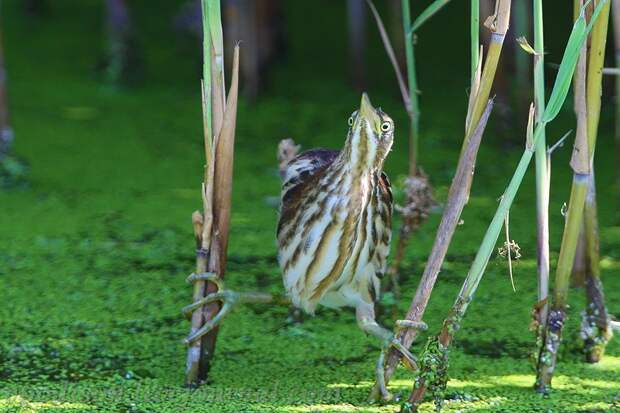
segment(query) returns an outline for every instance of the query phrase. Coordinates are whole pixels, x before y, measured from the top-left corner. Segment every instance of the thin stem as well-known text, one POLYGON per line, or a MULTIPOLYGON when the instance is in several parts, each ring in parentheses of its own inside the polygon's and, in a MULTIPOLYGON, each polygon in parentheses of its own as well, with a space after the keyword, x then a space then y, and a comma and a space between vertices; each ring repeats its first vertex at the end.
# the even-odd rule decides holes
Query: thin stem
POLYGON ((419 127, 419 120, 420 116, 419 107, 418 90, 416 74, 413 35, 411 32, 411 17, 409 0, 401 0, 402 8, 403 27, 405 39, 405 52, 406 56, 409 99, 411 104, 410 123, 409 156, 409 175, 412 176, 416 175, 417 171, 418 147, 419 127))
MULTIPOLYGON (((550 168, 547 161, 546 144, 546 134, 544 125, 540 137, 535 147, 536 177, 537 234, 538 305, 538 323, 542 328, 547 317, 547 305, 545 301, 548 295, 549 275, 549 216, 550 178, 549 174, 550 168)), ((534 98, 536 114, 536 120, 541 119, 545 109, 544 59, 544 41, 542 0, 533 0, 534 40, 534 48, 535 52, 534 59, 534 98)))
POLYGON ((478 66, 478 62, 480 58, 479 54, 479 47, 480 21, 479 23, 480 15, 480 0, 471 0, 470 27, 471 56, 471 76, 472 84, 476 74, 478 66))
POLYGON ((480 83, 477 92, 471 112, 468 116, 469 121, 463 144, 463 149, 472 134, 483 112, 490 95, 504 41, 510 20, 511 0, 497 0, 495 14, 487 19, 490 23, 491 34, 489 46, 485 61, 480 83))
MULTIPOLYGON (((588 72, 585 86, 586 98, 585 118, 578 110, 578 131, 571 164, 574 173, 571 194, 557 268, 552 306, 547 323, 545 335, 545 342, 539 357, 536 389, 542 393, 549 390, 557 359, 565 316, 567 309, 569 284, 576 252, 578 238, 583 222, 585 202, 592 171, 592 163, 600 114, 602 83, 602 72, 610 8, 610 2, 599 1, 596 8, 600 10, 600 16, 593 25, 588 60, 588 72), (586 122, 586 133, 579 133, 583 126, 586 122)), ((583 74, 575 80, 579 88, 584 89, 583 74)), ((582 61, 586 44, 582 49, 582 61)), ((575 93, 584 94, 582 90, 575 93)))

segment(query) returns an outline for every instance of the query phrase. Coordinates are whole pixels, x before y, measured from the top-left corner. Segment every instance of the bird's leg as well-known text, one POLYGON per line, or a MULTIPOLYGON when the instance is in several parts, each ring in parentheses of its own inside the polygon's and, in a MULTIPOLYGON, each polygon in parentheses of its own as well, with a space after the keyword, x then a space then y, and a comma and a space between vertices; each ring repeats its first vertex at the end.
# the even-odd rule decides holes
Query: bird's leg
POLYGON ((185 340, 186 344, 190 344, 196 341, 220 324, 220 323, 230 312, 236 305, 250 303, 279 303, 289 302, 285 298, 275 295, 266 293, 248 292, 239 292, 225 289, 223 280, 213 273, 202 273, 200 274, 192 274, 187 278, 187 282, 192 283, 198 281, 206 281, 211 282, 217 286, 217 291, 207 295, 203 298, 183 308, 184 315, 189 318, 193 312, 202 309, 204 305, 214 302, 221 302, 221 307, 217 314, 210 320, 209 320, 197 331, 189 336, 185 340))
MULTIPOLYGON (((387 389, 385 382, 385 356, 390 347, 395 347, 403 356, 404 363, 410 370, 417 370, 417 362, 415 357, 411 353, 396 337, 395 333, 378 324, 375 318, 374 305, 370 303, 362 303, 356 309, 356 316, 358 324, 363 331, 380 339, 382 344, 381 352, 376 364, 375 373, 378 387, 384 400, 390 400, 391 396, 387 389)), ((424 322, 415 322, 408 320, 396 320, 396 329, 409 328, 424 329, 428 328, 424 322)))

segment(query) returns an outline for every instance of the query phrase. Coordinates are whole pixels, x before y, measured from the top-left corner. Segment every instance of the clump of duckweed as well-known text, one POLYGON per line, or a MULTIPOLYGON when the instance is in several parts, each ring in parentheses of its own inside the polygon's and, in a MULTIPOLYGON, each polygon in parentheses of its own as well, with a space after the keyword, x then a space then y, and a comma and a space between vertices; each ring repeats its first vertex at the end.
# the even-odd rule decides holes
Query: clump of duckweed
POLYGON ((449 355, 448 348, 442 345, 439 341, 438 337, 434 336, 428 339, 425 347, 419 358, 419 362, 421 374, 416 379, 414 383, 415 389, 424 385, 433 398, 437 412, 441 411, 445 395, 445 391, 448 379, 449 355))
POLYGON ((126 370, 125 366, 132 358, 131 356, 115 354, 96 346, 87 348, 72 340, 48 338, 37 342, 22 342, 0 348, 0 379, 10 381, 24 383, 75 381, 88 379, 117 376, 127 379, 136 378, 135 374, 126 370))

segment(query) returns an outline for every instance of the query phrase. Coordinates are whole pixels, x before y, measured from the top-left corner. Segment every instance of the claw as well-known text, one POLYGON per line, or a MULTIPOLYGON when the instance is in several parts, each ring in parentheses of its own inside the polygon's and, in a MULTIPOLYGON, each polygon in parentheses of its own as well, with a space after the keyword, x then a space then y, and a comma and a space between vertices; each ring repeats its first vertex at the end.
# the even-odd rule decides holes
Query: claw
POLYGON ((197 281, 208 281, 214 283, 218 287, 218 291, 223 289, 223 282, 216 273, 207 272, 205 273, 198 273, 200 274, 193 273, 189 275, 186 279, 186 283, 193 283, 197 281))
POLYGON ((198 330, 189 336, 184 340, 185 344, 189 345, 196 341, 213 329, 217 326, 226 315, 230 312, 234 305, 230 303, 225 301, 220 310, 212 319, 208 321, 198 330))
POLYGON ((184 307, 182 310, 183 314, 187 317, 190 316, 193 312, 207 304, 218 301, 225 303, 228 301, 235 301, 234 293, 227 291, 217 291, 219 292, 212 293, 197 301, 184 307))
MULTIPOLYGON (((392 396, 387 389, 385 382, 385 350, 382 350, 376 364, 375 375, 376 373, 376 381, 378 389, 381 395, 382 401, 390 401, 392 398, 392 396)), ((372 399, 375 396, 371 396, 372 399)))
MULTIPOLYGON (((385 342, 377 361, 375 370, 376 378, 376 386, 371 395, 371 400, 376 400, 379 395, 376 391, 378 390, 383 401, 390 401, 392 396, 387 389, 385 381, 385 357, 388 347, 394 347, 401 353, 403 365, 412 371, 417 371, 419 368, 416 357, 393 335, 385 342)), ((416 329, 425 330, 428 328, 426 323, 420 321, 404 320, 396 320, 396 330, 412 328, 416 329)))
POLYGON ((402 354, 403 358, 403 363, 409 370, 413 371, 417 371, 419 368, 417 363, 417 359, 398 339, 394 338, 390 344, 390 345, 394 347, 402 354))

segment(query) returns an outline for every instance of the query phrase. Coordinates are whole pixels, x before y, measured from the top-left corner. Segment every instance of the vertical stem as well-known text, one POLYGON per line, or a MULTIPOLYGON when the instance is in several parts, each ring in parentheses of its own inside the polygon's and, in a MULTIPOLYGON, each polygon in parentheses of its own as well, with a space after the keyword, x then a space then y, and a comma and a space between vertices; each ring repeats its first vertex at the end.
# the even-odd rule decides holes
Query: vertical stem
MULTIPOLYGON (((539 303, 538 318, 539 327, 543 327, 547 317, 547 305, 545 301, 548 295, 549 265, 549 231, 548 216, 550 183, 549 178, 549 169, 546 152, 546 132, 543 124, 541 135, 535 147, 537 211, 537 259, 538 281, 538 299, 539 303)), ((536 53, 534 57, 534 98, 537 120, 541 119, 545 109, 544 57, 544 45, 543 14, 542 0, 533 0, 534 34, 534 48, 536 53)))
POLYGON ((471 112, 468 115, 469 120, 466 131, 463 147, 464 148, 477 125, 483 112, 489 97, 495 76, 505 37, 510 23, 511 0, 497 0, 493 21, 490 28, 491 34, 488 51, 486 57, 480 83, 471 112))
MULTIPOLYGON (((201 1, 203 32, 203 67, 201 91, 205 156, 206 164, 204 168, 204 174, 202 187, 203 213, 195 212, 192 217, 196 241, 196 274, 207 273, 209 251, 211 246, 211 232, 213 221, 213 193, 214 165, 213 136, 211 110, 211 38, 209 28, 208 8, 206 2, 201 1)), ((206 376, 205 370, 201 362, 202 358, 202 340, 196 340, 188 345, 185 383, 189 386, 197 386, 206 376)), ((190 336, 197 332, 204 325, 204 310, 192 312, 190 336)), ((194 284, 193 303, 205 296, 207 289, 207 282, 197 280, 194 284)))
MULTIPOLYGON (((465 137, 461 154, 461 159, 466 149, 469 145, 469 141, 481 119, 487 104, 490 92, 506 32, 509 25, 511 0, 497 0, 496 14, 494 16, 494 23, 492 27, 491 43, 488 56, 485 61, 484 68, 479 88, 475 98, 474 103, 470 109, 471 113, 468 113, 467 132, 465 137)), ((396 350, 391 350, 388 355, 386 363, 385 374, 385 383, 387 384, 391 378, 402 355, 396 350)), ((424 293, 430 295, 434 282, 432 272, 429 272, 421 282, 419 286, 425 286, 424 293)), ((421 301, 422 289, 419 295, 417 292, 412 301, 411 306, 417 306, 421 301)), ((468 195, 472 180, 470 179, 465 182, 467 195, 468 195)), ((425 307, 425 303, 424 306, 415 310, 416 314, 423 314, 425 307)), ((406 344, 411 345, 413 334, 407 334, 408 338, 406 344)), ((527 152, 531 155, 531 150, 527 152)))
MULTIPOLYGON (((203 0, 203 7, 207 6, 208 26, 210 37, 210 54, 204 57, 210 56, 211 96, 211 115, 213 143, 213 150, 212 206, 213 226, 210 238, 210 248, 208 252, 208 270, 223 279, 225 274, 229 219, 230 215, 230 194, 232 167, 232 148, 228 147, 229 143, 222 142, 222 132, 225 120, 226 101, 224 71, 224 58, 222 20, 219 1, 203 0), (226 154, 222 153, 222 148, 226 148, 226 154)), ((219 328, 215 327, 201 338, 200 379, 206 380, 215 348, 219 328)), ((210 321, 221 310, 221 304, 217 301, 204 306, 204 322, 210 321)), ((219 288, 213 283, 207 282, 205 295, 216 293, 219 288)))
POLYGON ((470 37, 471 59, 471 82, 473 83, 474 79, 476 75, 478 64, 480 58, 479 53, 479 45, 480 21, 479 23, 480 15, 480 0, 471 0, 470 21, 470 37))
POLYGON ((603 355, 610 333, 602 286, 600 279, 598 222, 596 207, 596 194, 593 164, 601 106, 602 84, 602 70, 604 66, 604 61, 610 10, 610 3, 607 3, 604 13, 592 30, 592 39, 588 64, 588 77, 587 81, 588 145, 589 160, 588 193, 584 205, 586 253, 586 296, 588 300, 586 313, 593 320, 594 336, 586 340, 586 359, 591 362, 598 362, 603 355))
POLYGON ((418 90, 415 66, 415 61, 413 37, 413 33, 411 33, 411 18, 409 0, 401 0, 405 46, 407 69, 409 95, 411 104, 410 125, 409 156, 409 175, 414 177, 417 173, 418 144, 419 130, 419 120, 420 114, 419 109, 418 90))
POLYGON ((586 360, 591 363, 597 363, 602 359, 608 342, 613 334, 610 327, 608 313, 606 308, 603 287, 600 277, 599 233, 598 224, 594 172, 589 179, 584 211, 584 227, 586 250, 586 260, 585 289, 587 302, 582 333, 585 337, 585 344, 586 360))
MULTIPOLYGON (((567 307, 569 283, 576 252, 578 238, 583 222, 585 201, 592 173, 592 163, 600 114, 602 83, 602 73, 610 7, 610 2, 606 2, 592 29, 585 88, 586 98, 585 118, 586 134, 580 133, 583 122, 582 109, 576 108, 578 115, 578 130, 571 165, 574 171, 572 188, 557 268, 552 307, 548 317, 543 347, 539 356, 536 389, 541 392, 549 391, 556 363, 567 307)), ((583 81, 576 77, 576 94, 584 93, 578 89, 584 88, 583 81)), ((586 44, 582 49, 582 61, 586 44)))

